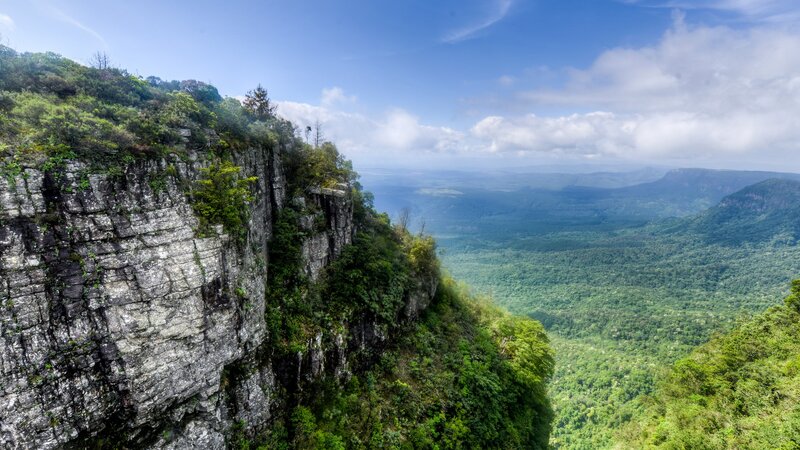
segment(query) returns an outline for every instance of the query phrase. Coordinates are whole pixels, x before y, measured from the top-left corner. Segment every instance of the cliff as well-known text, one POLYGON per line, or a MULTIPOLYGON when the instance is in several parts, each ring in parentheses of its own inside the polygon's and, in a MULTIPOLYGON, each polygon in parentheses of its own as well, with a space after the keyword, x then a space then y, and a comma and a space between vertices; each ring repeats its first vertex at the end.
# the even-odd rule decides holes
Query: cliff
MULTIPOLYGON (((286 186, 279 157, 271 150, 249 149, 233 158, 247 176, 256 176, 245 243, 239 246, 217 226, 216 235, 198 237, 198 222, 182 186, 198 179, 199 169, 209 163, 201 154, 191 152, 190 157, 143 161, 129 165, 120 177, 87 172, 85 163, 70 160, 61 170, 49 172, 26 166, 15 176, 0 180, 0 262, 2 345, 0 352, 0 443, 6 447, 29 448, 79 447, 102 438, 155 448, 222 448, 233 424, 246 424, 247 432, 266 429, 277 406, 289 402, 292 394, 304 384, 328 374, 345 377, 353 350, 385 338, 365 317, 352 317, 340 330, 317 334, 299 351, 290 355, 275 355, 269 347, 265 311, 269 248, 274 219, 286 202, 286 186)), ((305 269, 312 279, 353 240, 353 202, 344 190, 317 189, 300 201, 316 204, 325 226, 302 242, 305 269)), ((424 304, 418 292, 408 296, 415 305, 424 304)), ((433 295, 436 286, 429 283, 423 291, 433 295)))
POLYGON ((546 448, 552 415, 545 388, 552 371, 552 353, 542 326, 483 304, 440 274, 434 238, 410 233, 373 209, 371 195, 361 189, 352 166, 329 141, 313 146, 303 141, 295 125, 277 116, 264 89, 249 93, 244 104, 201 82, 144 79, 116 68, 89 68, 53 54, 21 54, 0 45, 0 423, 0 448, 96 448, 208 449, 231 448, 429 448, 442 441, 446 448, 546 448))

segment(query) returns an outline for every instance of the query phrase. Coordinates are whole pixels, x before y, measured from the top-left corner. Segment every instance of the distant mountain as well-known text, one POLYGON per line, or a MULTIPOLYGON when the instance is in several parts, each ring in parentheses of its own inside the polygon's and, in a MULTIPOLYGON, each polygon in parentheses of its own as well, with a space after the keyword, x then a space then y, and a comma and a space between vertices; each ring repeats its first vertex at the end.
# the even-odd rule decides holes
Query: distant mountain
POLYGON ((768 179, 800 180, 800 174, 758 171, 717 170, 689 168, 671 170, 660 179, 652 182, 616 189, 611 194, 613 201, 608 205, 612 208, 625 208, 636 211, 640 214, 650 213, 655 217, 684 216, 697 213, 716 204, 726 196, 746 187, 768 179))
POLYGON ((669 217, 690 217, 718 204, 724 197, 750 185, 774 178, 800 181, 800 174, 771 172, 698 169, 679 169, 659 173, 657 169, 644 169, 638 172, 622 173, 559 174, 492 172, 480 173, 435 171, 402 173, 394 175, 375 172, 363 177, 365 187, 376 194, 377 207, 395 217, 402 208, 410 208, 415 226, 424 221, 428 230, 439 236, 479 232, 483 236, 497 238, 511 233, 526 235, 601 226, 605 229, 623 228, 669 217))
POLYGON ((717 170, 696 168, 685 168, 671 170, 658 180, 628 188, 643 193, 660 194, 670 192, 676 195, 688 193, 695 194, 718 195, 723 196, 734 192, 745 187, 767 179, 776 178, 800 180, 800 174, 761 171, 717 170))
POLYGON ((404 171, 381 169, 363 169, 359 171, 361 183, 369 190, 374 191, 389 187, 400 187, 417 189, 424 188, 477 189, 493 191, 510 191, 527 188, 532 189, 559 190, 572 186, 603 188, 617 188, 636 185, 657 180, 664 176, 666 169, 647 167, 629 171, 580 172, 553 171, 547 173, 541 168, 525 168, 515 169, 470 171, 466 170, 410 170, 404 171))
POLYGON ((719 204, 696 217, 688 220, 686 230, 701 234, 708 242, 735 245, 747 242, 761 242, 775 239, 796 241, 800 235, 800 181, 781 179, 769 179, 744 188, 723 198, 719 204))

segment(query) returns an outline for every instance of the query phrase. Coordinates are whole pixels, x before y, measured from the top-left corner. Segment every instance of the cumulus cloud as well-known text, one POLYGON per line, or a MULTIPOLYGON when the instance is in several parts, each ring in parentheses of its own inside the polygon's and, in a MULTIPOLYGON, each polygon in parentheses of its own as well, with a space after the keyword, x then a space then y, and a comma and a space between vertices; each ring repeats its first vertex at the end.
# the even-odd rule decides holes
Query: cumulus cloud
POLYGON ((487 117, 476 124, 471 131, 473 136, 487 143, 489 150, 495 152, 505 151, 550 152, 590 157, 611 156, 617 158, 652 160, 706 158, 725 155, 737 157, 798 149, 795 140, 798 134, 793 118, 782 117, 778 114, 754 118, 746 114, 736 113, 723 116, 713 116, 684 112, 663 113, 640 115, 616 115, 607 111, 557 117, 539 117, 532 115, 517 118, 487 117))
POLYGON ((343 111, 334 107, 336 102, 325 102, 325 92, 320 105, 287 101, 277 102, 279 115, 295 123, 302 129, 308 126, 314 127, 318 120, 325 138, 334 142, 349 157, 360 162, 369 163, 377 163, 386 162, 386 158, 410 159, 426 153, 458 152, 463 144, 463 133, 444 127, 423 124, 418 117, 402 109, 391 109, 377 117, 369 117, 363 114, 343 111))
POLYGON ((618 143, 626 142, 629 147, 632 135, 631 125, 607 112, 596 112, 587 114, 577 114, 559 117, 539 117, 533 114, 515 118, 506 118, 498 116, 487 117, 478 122, 471 130, 473 136, 488 143, 490 152, 497 152, 506 150, 590 154, 603 150, 611 153, 619 151, 618 143))
MULTIPOLYGON (((613 48, 598 55, 588 67, 568 70, 560 88, 515 92, 510 110, 536 110, 581 111, 560 115, 527 114, 493 115, 480 119, 461 130, 428 124, 411 112, 392 108, 377 116, 342 111, 344 104, 353 105, 353 98, 337 87, 324 90, 319 105, 280 101, 279 113, 304 127, 320 120, 326 137, 335 141, 350 158, 380 165, 398 161, 417 161, 425 155, 458 155, 460 161, 467 157, 513 164, 519 155, 531 161, 552 158, 643 161, 681 164, 720 161, 731 167, 762 167, 800 169, 800 163, 791 163, 800 149, 800 51, 800 33, 793 28, 761 25, 744 28, 692 26, 678 14, 672 27, 653 45, 634 48, 613 48)), ((497 80, 500 85, 513 83, 506 89, 525 82, 509 76, 497 80)))
POLYGON ((382 120, 376 123, 372 137, 379 146, 404 150, 425 149, 440 152, 444 151, 457 150, 462 139, 462 134, 450 128, 420 124, 417 117, 403 110, 397 109, 388 112, 382 120))
POLYGON ((13 31, 15 28, 15 23, 11 17, 5 14, 0 13, 0 29, 3 29, 9 31, 13 31))
POLYGON ((525 116, 521 117, 488 117, 478 122, 471 130, 472 137, 484 141, 492 151, 566 152, 588 156, 607 155, 627 157, 681 158, 702 155, 709 157, 752 157, 793 153, 800 150, 800 55, 800 34, 789 29, 759 26, 747 29, 720 27, 688 26, 679 16, 657 45, 639 48, 615 48, 600 54, 589 68, 571 70, 562 89, 521 92, 517 98, 532 107, 545 105, 602 112, 554 117, 525 116))

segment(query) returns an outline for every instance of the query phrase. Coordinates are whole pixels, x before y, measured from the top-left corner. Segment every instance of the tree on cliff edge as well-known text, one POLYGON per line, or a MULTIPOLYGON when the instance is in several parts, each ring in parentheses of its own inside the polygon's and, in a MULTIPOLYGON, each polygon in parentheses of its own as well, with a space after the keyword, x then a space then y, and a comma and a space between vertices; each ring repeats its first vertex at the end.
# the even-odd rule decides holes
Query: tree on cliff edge
POLYGON ((268 96, 268 92, 259 84, 256 89, 250 91, 246 94, 243 106, 256 118, 260 120, 265 120, 273 116, 276 110, 277 106, 272 103, 268 96))

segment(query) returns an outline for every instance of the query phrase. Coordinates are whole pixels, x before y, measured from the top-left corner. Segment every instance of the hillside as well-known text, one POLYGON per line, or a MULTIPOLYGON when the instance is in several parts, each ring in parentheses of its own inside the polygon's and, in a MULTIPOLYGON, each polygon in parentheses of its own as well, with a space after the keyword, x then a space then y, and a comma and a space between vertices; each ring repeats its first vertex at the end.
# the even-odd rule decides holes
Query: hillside
POLYGON ((351 165, 331 142, 308 145, 293 124, 277 116, 265 89, 254 89, 242 101, 221 97, 214 86, 193 80, 167 81, 154 77, 144 79, 112 67, 89 68, 54 54, 20 54, 0 45, 0 375, 0 446, 16 448, 325 448, 420 448, 437 443, 445 448, 546 448, 552 415, 546 393, 554 358, 540 323, 509 315, 469 295, 440 273, 435 241, 429 236, 410 232, 373 208, 371 195, 361 189, 351 165))
POLYGON ((717 336, 674 364, 669 372, 659 384, 656 393, 646 401, 647 410, 621 433, 617 448, 634 449, 657 448, 728 449, 791 449, 800 445, 800 380, 799 376, 800 348, 796 339, 800 331, 800 314, 797 307, 800 296, 800 282, 795 281, 785 306, 776 306, 750 320, 738 324, 732 331, 717 336))
POLYGON ((722 199, 720 203, 687 224, 679 224, 676 228, 684 227, 705 237, 708 242, 724 244, 732 246, 778 239, 785 240, 790 243, 796 242, 800 231, 800 182, 782 179, 771 179, 747 187, 722 199))

